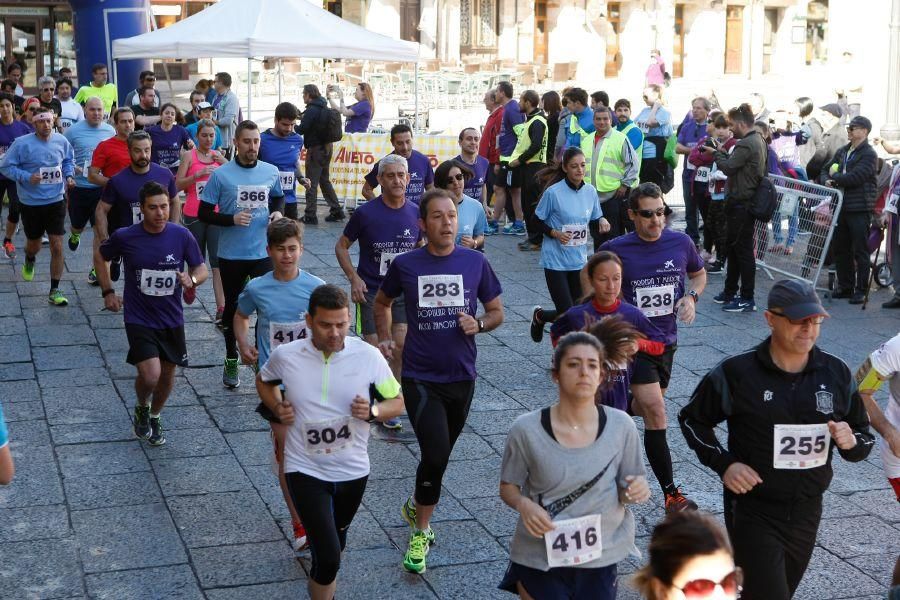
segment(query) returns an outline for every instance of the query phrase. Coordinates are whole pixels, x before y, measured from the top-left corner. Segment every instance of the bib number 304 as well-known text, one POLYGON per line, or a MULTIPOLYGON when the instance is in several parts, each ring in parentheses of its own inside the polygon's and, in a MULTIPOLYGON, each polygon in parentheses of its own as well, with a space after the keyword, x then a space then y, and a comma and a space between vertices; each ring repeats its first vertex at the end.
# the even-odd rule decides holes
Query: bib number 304
POLYGON ((546 553, 549 567, 571 566, 587 563, 600 557, 602 552, 601 533, 601 515, 597 514, 578 518, 554 521, 555 528, 544 535, 546 553))
POLYGON ((352 442, 353 435, 351 430, 349 417, 342 417, 337 419, 315 422, 304 423, 305 446, 308 453, 315 454, 331 454, 348 448, 352 442))
POLYGON ((774 459, 773 468, 778 469, 810 469, 824 465, 827 460, 830 442, 830 436, 827 424, 791 425, 775 424, 774 429, 774 446, 773 453, 774 459))

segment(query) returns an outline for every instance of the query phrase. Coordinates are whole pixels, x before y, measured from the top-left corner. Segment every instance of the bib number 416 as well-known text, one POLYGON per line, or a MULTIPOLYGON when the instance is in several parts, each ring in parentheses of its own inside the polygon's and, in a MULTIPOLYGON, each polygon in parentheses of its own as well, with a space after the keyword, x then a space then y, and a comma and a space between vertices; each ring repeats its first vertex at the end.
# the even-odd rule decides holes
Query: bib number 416
POLYGON ((600 520, 602 515, 589 515, 584 517, 555 521, 553 530, 545 534, 544 539, 547 558, 550 567, 569 566, 583 564, 597 559, 602 552, 600 520))

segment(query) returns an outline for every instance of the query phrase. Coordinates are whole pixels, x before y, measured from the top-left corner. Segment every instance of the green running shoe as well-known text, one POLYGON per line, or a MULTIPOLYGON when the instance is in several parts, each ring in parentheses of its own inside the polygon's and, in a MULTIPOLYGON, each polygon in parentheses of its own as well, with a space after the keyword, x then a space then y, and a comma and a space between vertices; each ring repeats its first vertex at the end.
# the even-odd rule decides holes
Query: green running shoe
POLYGON ((68 302, 67 298, 61 293, 59 289, 55 289, 50 291, 48 298, 48 302, 53 305, 58 306, 67 306, 68 302))
POLYGON ((160 417, 149 417, 150 435, 148 439, 149 444, 155 446, 159 446, 165 444, 166 440, 164 436, 160 417))
POLYGON ((24 280, 29 282, 33 280, 35 268, 35 263, 26 261, 23 264, 21 271, 21 274, 24 280))
POLYGON ((134 413, 133 430, 136 437, 140 439, 146 439, 150 437, 151 432, 149 416, 150 406, 144 406, 136 405, 134 409, 134 413))
POLYGON ((93 286, 99 286, 99 282, 97 277, 95 268, 92 268, 87 277, 88 283, 93 286))
POLYGON ((81 234, 71 233, 68 239, 68 246, 70 250, 74 252, 78 250, 80 244, 80 240, 81 234))
POLYGON ((240 386, 239 369, 239 360, 226 358, 225 361, 223 371, 223 385, 229 389, 233 389, 240 386))
MULTIPOLYGON (((416 530, 416 518, 417 510, 411 496, 401 508, 401 515, 408 525, 414 530, 416 530)), ((429 544, 434 545, 436 542, 436 536, 432 528, 428 527, 424 532, 428 538, 429 544)))
POLYGON ((430 528, 426 531, 414 530, 410 537, 408 548, 403 560, 403 565, 404 569, 410 572, 420 574, 426 571, 426 558, 430 550, 431 543, 429 540, 429 533, 433 534, 430 528))

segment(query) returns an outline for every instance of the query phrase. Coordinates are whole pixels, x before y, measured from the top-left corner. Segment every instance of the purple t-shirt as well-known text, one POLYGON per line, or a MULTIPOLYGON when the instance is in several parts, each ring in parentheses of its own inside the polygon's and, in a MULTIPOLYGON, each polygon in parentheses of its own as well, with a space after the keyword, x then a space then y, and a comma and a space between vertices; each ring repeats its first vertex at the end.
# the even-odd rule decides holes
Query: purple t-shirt
POLYGON ((180 152, 191 138, 186 129, 180 125, 175 124, 170 131, 164 131, 160 125, 149 126, 146 131, 152 137, 151 161, 169 169, 177 168, 180 163, 180 152))
POLYGON ((481 156, 476 156, 476 160, 474 164, 469 163, 464 160, 460 154, 453 158, 468 166, 474 172, 474 177, 467 182, 464 188, 464 194, 480 202, 482 201, 482 192, 490 165, 487 159, 481 156))
POLYGON ((354 114, 346 119, 345 128, 345 132, 350 133, 365 133, 372 118, 372 109, 369 100, 362 100, 348 107, 354 114))
MULTIPOLYGON (((425 191, 425 186, 433 184, 434 178, 434 172, 428 157, 413 149, 411 156, 407 159, 410 178, 406 191, 405 199, 417 205, 425 191)), ((378 187, 377 175, 378 163, 376 163, 373 168, 365 177, 365 181, 374 189, 378 187)))
POLYGON ((664 335, 664 341, 667 346, 677 343, 677 329, 675 303, 684 295, 686 274, 697 272, 705 267, 692 240, 686 234, 668 229, 663 230, 660 238, 653 242, 644 241, 634 232, 618 237, 603 244, 599 250, 608 250, 617 254, 623 262, 622 296, 625 301, 639 308, 664 335))
MULTIPOLYGON (((703 139, 707 136, 707 126, 706 122, 698 124, 691 116, 682 124, 681 129, 677 137, 677 142, 681 144, 692 148, 703 139)), ((683 179, 692 181, 696 167, 688 162, 688 156, 685 154, 684 159, 683 179)))
POLYGON ((100 254, 108 261, 122 257, 124 264, 124 323, 159 329, 175 328, 183 325, 182 286, 176 274, 166 272, 183 271, 185 261, 189 267, 196 267, 204 262, 195 238, 185 227, 169 222, 161 233, 150 233, 140 223, 116 230, 100 247, 100 254))
POLYGON ((474 336, 465 335, 459 327, 457 313, 464 312, 475 317, 479 300, 483 305, 498 297, 502 291, 499 281, 484 255, 477 251, 456 246, 451 254, 442 257, 434 256, 424 247, 400 255, 393 261, 380 287, 388 297, 395 298, 403 294, 408 326, 403 355, 402 376, 440 383, 475 380, 476 376, 476 346, 474 336))
MULTIPOLYGON (((26 123, 18 120, 14 120, 8 125, 0 124, 0 157, 1 159, 16 138, 32 133, 34 130, 26 123)), ((8 180, 8 179, 0 173, 0 180, 8 180)))
POLYGON ((498 145, 501 157, 507 157, 511 155, 516 145, 518 138, 513 127, 525 121, 525 115, 521 112, 517 100, 510 100, 503 108, 503 115, 498 141, 498 145))
POLYGON ((422 237, 418 224, 418 206, 408 201, 399 209, 390 208, 384 202, 381 195, 361 205, 353 213, 343 231, 343 235, 352 242, 359 242, 359 262, 357 268, 357 273, 367 285, 369 292, 373 293, 377 291, 392 260, 401 253, 413 249, 422 237))
POLYGON ((170 170, 159 165, 151 162, 149 171, 144 174, 138 174, 130 167, 125 168, 114 176, 110 178, 103 190, 101 198, 103 202, 112 205, 109 220, 109 232, 121 227, 126 227, 141 220, 139 192, 142 186, 150 181, 155 181, 167 189, 170 199, 177 197, 177 190, 174 176, 170 170))

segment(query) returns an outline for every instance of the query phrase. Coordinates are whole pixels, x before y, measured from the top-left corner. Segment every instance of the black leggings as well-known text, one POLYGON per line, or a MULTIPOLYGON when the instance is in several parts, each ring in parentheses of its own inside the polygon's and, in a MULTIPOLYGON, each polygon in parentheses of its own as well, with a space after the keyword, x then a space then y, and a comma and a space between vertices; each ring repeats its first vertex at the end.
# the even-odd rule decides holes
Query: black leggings
POLYGON ((309 577, 319 585, 328 585, 335 580, 340 566, 341 554, 346 544, 347 531, 360 505, 366 488, 368 476, 353 480, 341 482, 327 482, 299 472, 285 473, 286 482, 294 505, 305 527, 311 554, 311 566, 309 577))
POLYGON ((580 270, 570 271, 560 271, 544 269, 545 277, 548 290, 555 307, 556 315, 544 310, 542 319, 545 323, 552 322, 556 316, 561 315, 579 301, 582 295, 580 275, 580 270))
POLYGON ((225 302, 222 322, 225 341, 227 358, 238 358, 238 351, 233 329, 233 319, 236 311, 238 298, 248 280, 264 275, 264 274, 272 270, 271 258, 267 257, 262 259, 246 260, 225 259, 220 257, 218 262, 221 276, 225 302))
POLYGON ((415 499, 419 504, 429 506, 437 504, 440 497, 443 474, 446 470, 452 450, 466 422, 474 392, 475 381, 463 381, 448 383, 438 383, 403 377, 401 384, 407 413, 419 443, 421 456, 416 475, 415 499))
POLYGON ((8 197, 9 203, 9 208, 7 220, 11 223, 18 224, 20 217, 19 202, 16 181, 4 178, 0 180, 0 208, 2 208, 2 201, 4 194, 8 197))

